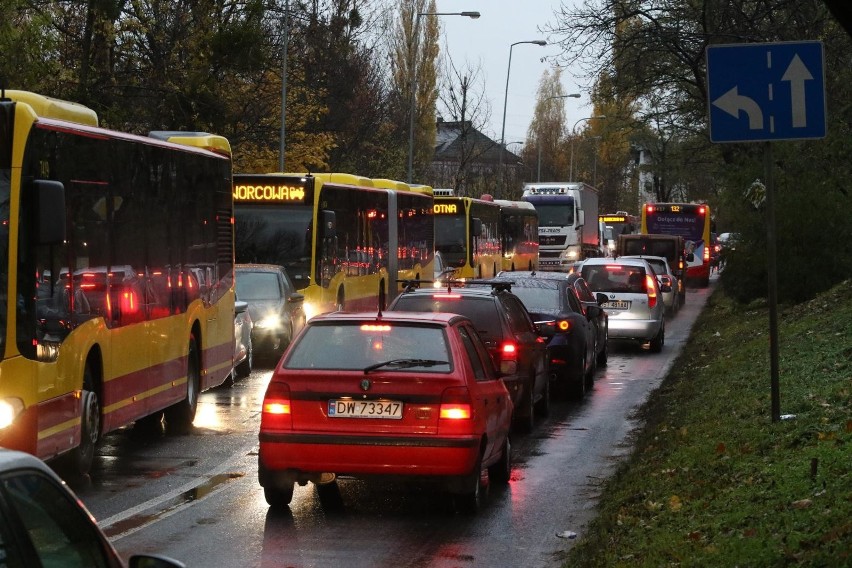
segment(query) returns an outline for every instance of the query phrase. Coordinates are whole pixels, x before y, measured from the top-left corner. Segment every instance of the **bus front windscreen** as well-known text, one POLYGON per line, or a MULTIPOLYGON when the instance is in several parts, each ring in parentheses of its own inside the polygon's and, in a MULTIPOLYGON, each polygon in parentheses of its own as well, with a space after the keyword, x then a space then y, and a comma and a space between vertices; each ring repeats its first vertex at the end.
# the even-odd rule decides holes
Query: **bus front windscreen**
POLYGON ((705 221, 704 215, 700 214, 696 211, 686 211, 678 213, 672 212, 649 213, 646 217, 647 231, 650 234, 661 234, 682 236, 685 240, 697 242, 702 241, 705 221))
POLYGON ((434 218, 434 230, 435 250, 441 253, 446 265, 454 267, 461 267, 465 265, 466 261, 468 245, 466 236, 465 219, 464 215, 441 215, 434 218))
POLYGON ((535 202, 535 208, 539 217, 538 221, 539 227, 555 227, 572 226, 574 223, 574 204, 573 199, 569 199, 556 203, 543 203, 535 202))
POLYGON ((235 230, 236 238, 235 255, 237 263, 264 263, 284 266, 298 290, 308 286, 310 274, 312 210, 310 206, 271 207, 263 205, 241 204, 235 208, 235 230))

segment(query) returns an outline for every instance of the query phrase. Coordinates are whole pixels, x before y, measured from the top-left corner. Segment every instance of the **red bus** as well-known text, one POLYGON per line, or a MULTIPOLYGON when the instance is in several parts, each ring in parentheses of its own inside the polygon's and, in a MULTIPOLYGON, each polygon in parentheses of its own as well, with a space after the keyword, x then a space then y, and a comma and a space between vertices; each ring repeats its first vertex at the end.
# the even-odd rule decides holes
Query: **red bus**
POLYGON ((641 234, 658 234, 677 235, 683 237, 685 244, 685 255, 694 254, 687 266, 687 280, 696 282, 703 287, 708 286, 711 269, 711 216, 710 207, 705 204, 683 203, 647 203, 642 207, 641 234))

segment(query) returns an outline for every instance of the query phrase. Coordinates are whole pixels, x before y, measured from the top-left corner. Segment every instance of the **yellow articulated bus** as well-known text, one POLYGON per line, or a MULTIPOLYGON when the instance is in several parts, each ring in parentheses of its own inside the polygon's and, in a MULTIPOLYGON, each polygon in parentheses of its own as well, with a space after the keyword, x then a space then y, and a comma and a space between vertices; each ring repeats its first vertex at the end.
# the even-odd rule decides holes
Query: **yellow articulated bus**
POLYGON ((502 254, 502 270, 507 271, 523 270, 530 271, 538 270, 539 262, 538 223, 538 215, 533 205, 525 201, 498 200, 494 200, 500 207, 500 235, 502 254))
POLYGON ((434 272, 433 194, 430 187, 383 179, 374 179, 343 173, 273 173, 269 174, 234 174, 236 260, 240 263, 266 263, 284 266, 299 292, 303 294, 307 317, 336 310, 382 310, 401 289, 399 281, 407 279, 431 280, 434 272))
POLYGON ((448 196, 449 190, 444 190, 434 197, 435 247, 436 254, 440 254, 444 266, 454 269, 453 278, 491 278, 503 269, 503 263, 500 234, 500 205, 492 201, 473 198, 448 196))
POLYGON ((200 391, 223 383, 232 370, 234 351, 233 218, 230 147, 225 138, 201 133, 159 132, 143 137, 98 128, 97 114, 83 106, 27 92, 6 90, 0 93, 0 271, 0 339, 3 343, 0 364, 0 444, 48 459, 61 457, 80 473, 89 471, 100 435, 136 421, 160 422, 165 416, 167 427, 184 432, 194 421, 200 391))

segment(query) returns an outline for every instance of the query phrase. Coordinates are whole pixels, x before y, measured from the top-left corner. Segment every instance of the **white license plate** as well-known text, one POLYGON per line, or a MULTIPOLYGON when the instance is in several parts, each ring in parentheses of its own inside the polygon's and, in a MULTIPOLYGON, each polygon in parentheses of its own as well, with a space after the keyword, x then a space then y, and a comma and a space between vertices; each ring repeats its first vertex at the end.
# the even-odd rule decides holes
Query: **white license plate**
POLYGON ((365 418, 402 419, 403 403, 399 401, 385 400, 378 401, 372 400, 331 399, 328 404, 328 416, 331 418, 365 418))
POLYGON ((629 309, 630 305, 630 302, 621 300, 615 301, 609 301, 601 305, 605 308, 620 309, 629 309))

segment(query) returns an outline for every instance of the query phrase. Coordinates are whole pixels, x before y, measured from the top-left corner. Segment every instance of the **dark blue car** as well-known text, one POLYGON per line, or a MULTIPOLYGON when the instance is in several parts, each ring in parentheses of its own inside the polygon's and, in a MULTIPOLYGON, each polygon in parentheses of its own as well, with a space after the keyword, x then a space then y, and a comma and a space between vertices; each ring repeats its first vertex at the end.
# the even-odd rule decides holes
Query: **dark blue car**
MULTIPOLYGON (((544 334, 548 336, 547 357, 553 392, 579 400, 591 389, 599 359, 599 333, 596 321, 600 320, 603 310, 594 302, 581 301, 578 296, 577 285, 578 276, 555 272, 538 272, 516 271, 499 273, 498 277, 512 282, 511 290, 523 303, 544 334)), ((604 342, 602 359, 606 363, 606 347, 604 342)))

